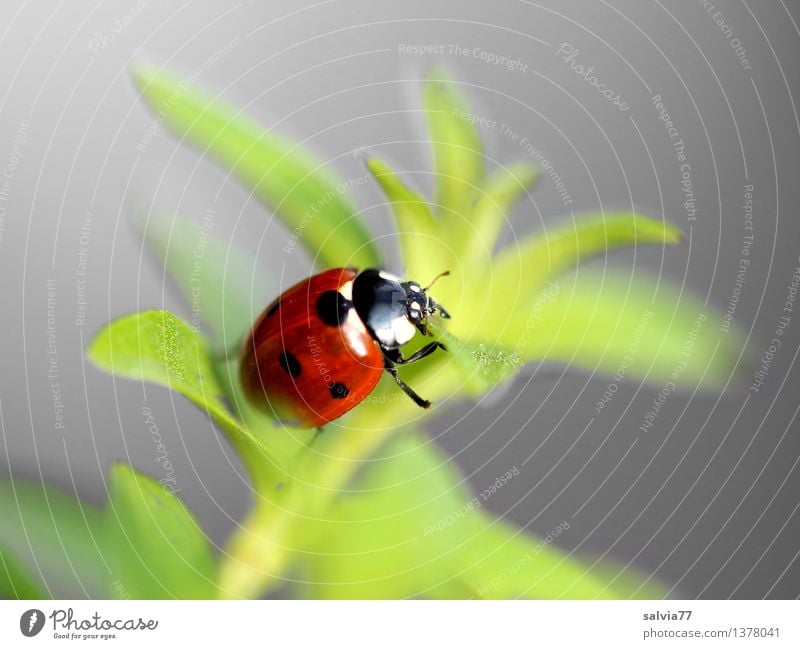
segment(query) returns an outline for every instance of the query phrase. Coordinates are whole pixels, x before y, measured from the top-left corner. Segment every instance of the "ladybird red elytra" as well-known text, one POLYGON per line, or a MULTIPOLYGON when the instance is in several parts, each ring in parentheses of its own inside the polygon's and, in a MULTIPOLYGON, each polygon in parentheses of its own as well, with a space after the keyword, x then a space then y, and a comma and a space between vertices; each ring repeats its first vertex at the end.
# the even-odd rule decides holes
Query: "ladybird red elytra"
POLYGON ((430 335, 427 324, 428 318, 435 313, 447 319, 450 315, 427 294, 430 285, 424 288, 414 281, 404 282, 386 271, 375 269, 334 268, 316 274, 291 287, 265 308, 244 340, 240 355, 240 377, 244 392, 249 401, 261 409, 273 413, 283 424, 303 428, 319 427, 338 418, 364 400, 376 386, 384 371, 389 373, 404 392, 423 409, 431 405, 397 376, 396 366, 414 363, 445 347, 438 341, 428 343, 406 359, 399 349, 417 334, 430 335))

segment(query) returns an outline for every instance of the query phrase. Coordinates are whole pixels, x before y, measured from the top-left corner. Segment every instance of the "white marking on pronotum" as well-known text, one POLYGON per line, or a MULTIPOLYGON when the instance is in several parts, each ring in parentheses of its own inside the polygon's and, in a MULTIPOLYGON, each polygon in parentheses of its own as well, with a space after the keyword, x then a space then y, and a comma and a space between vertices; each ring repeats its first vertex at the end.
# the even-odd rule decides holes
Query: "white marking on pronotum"
MULTIPOLYGON (((363 334, 368 334, 368 330, 354 308, 348 309, 345 325, 340 330, 346 338, 350 349, 358 356, 363 358, 367 355, 368 350, 364 342, 366 338, 363 334)), ((342 296, 349 301, 352 301, 352 297, 353 281, 351 280, 339 287, 339 291, 342 296)))

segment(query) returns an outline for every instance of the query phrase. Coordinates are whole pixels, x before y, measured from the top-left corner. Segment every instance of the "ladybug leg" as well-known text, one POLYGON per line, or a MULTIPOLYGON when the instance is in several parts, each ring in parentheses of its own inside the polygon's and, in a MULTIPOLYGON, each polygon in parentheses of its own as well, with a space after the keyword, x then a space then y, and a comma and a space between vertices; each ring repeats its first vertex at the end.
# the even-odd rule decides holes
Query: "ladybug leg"
POLYGON ((312 438, 308 444, 307 443, 307 448, 311 448, 320 436, 324 431, 324 427, 322 426, 318 426, 312 438))
POLYGON ((399 350, 395 349, 389 350, 384 350, 384 354, 394 365, 406 365, 414 363, 428 356, 438 349, 446 350, 446 348, 442 343, 435 341, 424 346, 415 352, 409 358, 404 358, 399 350))
POLYGON ((392 377, 405 394, 411 398, 416 404, 422 408, 427 409, 431 407, 431 402, 422 398, 397 375, 397 371, 392 360, 386 356, 384 356, 384 368, 392 377))

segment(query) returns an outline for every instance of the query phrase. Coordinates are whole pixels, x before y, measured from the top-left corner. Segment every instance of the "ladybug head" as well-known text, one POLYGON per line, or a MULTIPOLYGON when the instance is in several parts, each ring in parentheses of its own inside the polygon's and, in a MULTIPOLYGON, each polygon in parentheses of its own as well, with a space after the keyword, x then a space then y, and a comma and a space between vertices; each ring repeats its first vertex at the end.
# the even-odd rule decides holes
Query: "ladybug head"
MULTIPOLYGON (((450 318, 449 313, 434 301, 427 293, 433 282, 424 288, 414 281, 402 282, 396 277, 384 271, 376 269, 366 269, 358 274, 353 283, 353 304, 357 313, 373 337, 384 349, 395 349, 412 339, 416 331, 428 336, 427 318, 437 312, 443 317, 450 318)), ((450 273, 446 272, 435 278, 434 282, 440 277, 450 273)))
POLYGON ((441 273, 427 286, 423 288, 419 286, 416 282, 411 281, 401 283, 405 293, 405 300, 406 316, 411 323, 415 325, 420 332, 424 335, 429 335, 426 324, 427 318, 438 311, 443 318, 450 318, 449 313, 429 296, 427 292, 436 281, 441 277, 449 275, 449 270, 441 273))

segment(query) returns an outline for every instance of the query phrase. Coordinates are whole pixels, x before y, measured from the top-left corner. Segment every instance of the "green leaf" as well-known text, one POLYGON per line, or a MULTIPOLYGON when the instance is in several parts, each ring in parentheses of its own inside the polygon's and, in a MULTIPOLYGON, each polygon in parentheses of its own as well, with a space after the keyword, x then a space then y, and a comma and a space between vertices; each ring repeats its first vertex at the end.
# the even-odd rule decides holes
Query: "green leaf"
POLYGON ((539 167, 524 161, 503 168, 489 179, 474 206, 470 222, 462 226, 471 231, 459 256, 465 268, 474 268, 478 274, 490 259, 503 223, 508 220, 508 216, 515 203, 534 185, 540 174, 539 167))
POLYGON ((264 270, 255 257, 210 234, 213 223, 205 218, 202 223, 184 219, 153 218, 148 221, 144 230, 146 241, 173 277, 191 309, 193 327, 202 322, 209 326, 220 349, 228 349, 240 344, 256 315, 265 304, 270 284, 264 270))
POLYGON ((484 165, 482 148, 478 132, 471 119, 472 113, 468 102, 456 83, 442 70, 434 70, 423 84, 422 99, 433 153, 436 176, 436 203, 446 232, 453 237, 468 230, 465 222, 469 220, 473 203, 483 179, 484 165))
POLYGON ((520 353, 528 360, 556 360, 584 368, 635 379, 646 379, 656 384, 690 388, 700 384, 705 387, 722 386, 730 379, 736 380, 744 369, 736 363, 744 347, 742 335, 732 329, 727 333, 720 333, 721 315, 662 278, 656 293, 657 279, 638 272, 633 277, 619 272, 599 273, 588 267, 573 277, 557 284, 543 297, 535 301, 532 308, 515 316, 502 333, 502 343, 520 353))
POLYGON ((469 585, 477 598, 486 599, 617 599, 623 593, 615 591, 609 577, 589 569, 587 565, 557 548, 557 538, 570 528, 566 520, 542 538, 535 538, 506 522, 493 520, 482 512, 476 512, 475 516, 478 530, 462 552, 463 569, 460 577, 469 585))
POLYGON ((167 311, 145 311, 121 317, 112 321, 97 333, 88 348, 87 355, 97 366, 114 375, 132 379, 144 380, 166 386, 181 393, 210 415, 229 433, 236 436, 247 436, 219 399, 221 392, 214 378, 208 350, 202 337, 186 323, 167 311))
POLYGON ((40 587, 28 573, 28 570, 6 551, 0 547, 0 596, 7 598, 20 600, 45 599, 46 597, 40 587))
POLYGON ((302 558, 310 565, 308 593, 311 598, 384 599, 404 598, 440 590, 461 598, 470 596, 467 590, 451 583, 458 557, 453 547, 466 526, 465 512, 473 499, 455 468, 422 437, 407 432, 394 439, 382 455, 385 459, 371 461, 369 468, 352 492, 345 494, 315 527, 313 537, 317 541, 302 558))
MULTIPOLYGON (((580 216, 574 221, 533 236, 517 245, 509 246, 497 254, 491 272, 483 275, 478 294, 493 294, 491 310, 487 311, 479 326, 485 335, 492 336, 498 322, 505 322, 518 309, 525 311, 536 295, 541 292, 547 281, 574 267, 589 257, 623 247, 650 244, 675 244, 682 240, 681 232, 670 224, 633 213, 623 212, 607 212, 580 216), (502 291, 491 291, 496 286, 504 287, 502 291)), ((457 323, 456 333, 461 336, 464 324, 457 323)))
MULTIPOLYGON (((656 578, 630 566, 624 566, 618 562, 607 557, 604 557, 591 566, 590 570, 593 576, 609 585, 617 599, 637 599, 654 600, 667 598, 668 588, 656 578)), ((590 566, 590 557, 583 557, 583 561, 590 566)))
POLYGON ((441 263, 445 267, 450 256, 449 248, 442 239, 440 227, 433 215, 427 202, 417 193, 408 188, 397 176, 386 163, 373 158, 366 161, 366 166, 375 178, 389 201, 396 220, 400 247, 407 277, 423 282, 428 281, 441 270, 435 270, 434 263, 441 263))
POLYGON ((106 564, 100 512, 93 507, 53 488, 30 482, 17 480, 0 482, 0 543, 7 561, 11 555, 17 564, 25 567, 28 580, 40 581, 46 594, 54 598, 94 598, 107 596, 108 568, 106 564))
POLYGON ((117 318, 97 333, 88 348, 87 355, 98 367, 117 376, 148 381, 173 389, 186 397, 216 421, 227 434, 248 466, 253 481, 257 484, 274 484, 279 466, 261 442, 229 412, 222 400, 223 394, 216 381, 208 349, 203 338, 186 323, 167 311, 146 311, 117 318))
POLYGON ((177 497, 155 481, 123 464, 116 464, 110 471, 109 505, 105 513, 109 545, 114 554, 113 577, 120 585, 119 591, 134 599, 210 599, 214 596, 215 564, 209 543, 194 517, 177 497))
POLYGON ((306 247, 315 261, 322 267, 340 266, 379 267, 380 257, 368 232, 343 192, 341 180, 324 168, 324 163, 287 138, 265 130, 255 121, 217 97, 196 88, 191 81, 147 64, 139 64, 133 70, 133 77, 144 98, 156 114, 159 121, 165 124, 178 136, 191 142, 203 153, 207 152, 227 169, 231 170, 272 211, 279 216, 293 232, 286 245, 293 247, 298 242, 306 247))
POLYGON ((524 362, 522 355, 518 352, 504 348, 500 345, 491 345, 482 343, 472 344, 463 342, 439 326, 438 322, 432 320, 428 327, 436 337, 445 344, 454 361, 449 368, 456 367, 460 374, 463 382, 461 388, 466 390, 470 395, 477 396, 484 394, 497 385, 514 374, 524 362))
MULTIPOLYGON (((559 530, 538 540, 507 523, 496 521, 486 508, 484 496, 475 496, 453 465, 431 442, 420 436, 406 433, 394 439, 380 460, 374 460, 362 479, 334 505, 314 532, 318 543, 305 556, 310 568, 304 590, 308 596, 318 598, 404 598, 418 596, 441 598, 615 598, 622 593, 611 585, 612 577, 600 577, 586 564, 557 549, 555 543, 559 530)), ((620 581, 626 575, 617 571, 620 581)))

